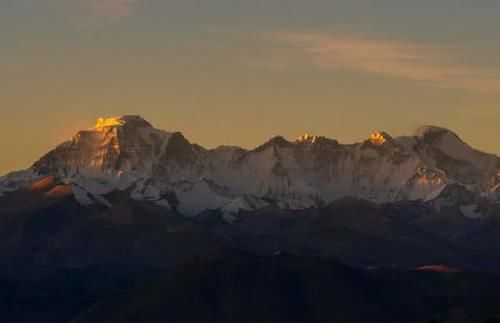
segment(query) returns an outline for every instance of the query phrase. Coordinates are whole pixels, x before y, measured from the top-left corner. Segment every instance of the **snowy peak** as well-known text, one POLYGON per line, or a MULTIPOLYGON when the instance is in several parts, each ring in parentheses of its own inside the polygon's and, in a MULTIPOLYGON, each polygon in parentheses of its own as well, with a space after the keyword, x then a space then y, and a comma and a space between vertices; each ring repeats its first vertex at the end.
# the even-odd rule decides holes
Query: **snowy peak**
POLYGON ((472 184, 478 181, 484 181, 494 176, 497 170, 497 156, 479 151, 473 148, 466 143, 455 133, 445 128, 430 126, 426 126, 418 129, 415 134, 416 143, 415 149, 425 163, 429 164, 446 172, 447 176, 465 184, 472 184))
POLYGON ((98 118, 95 125, 91 130, 101 131, 107 128, 116 127, 128 126, 137 128, 146 127, 152 127, 152 125, 141 117, 136 115, 127 115, 122 117, 102 118, 98 118))
POLYGON ((310 135, 307 133, 306 133, 302 135, 298 137, 297 136, 296 142, 299 143, 309 143, 314 144, 317 140, 317 136, 310 135))
POLYGON ((65 177, 70 177, 83 174, 99 176, 101 174, 110 174, 120 172, 133 171, 150 173, 152 164, 165 150, 171 135, 170 133, 155 129, 146 121, 138 116, 125 116, 114 118, 99 118, 95 126, 88 130, 79 131, 72 139, 62 144, 41 158, 33 167, 39 173, 45 175, 55 175, 65 177))
POLYGON ((372 144, 376 146, 381 146, 385 143, 387 139, 386 138, 388 137, 386 133, 377 132, 373 132, 375 133, 372 133, 369 139, 372 144))
POLYGON ((464 142, 456 133, 444 128, 432 126, 424 126, 417 129, 415 136, 418 142, 430 146, 437 148, 441 150, 449 155, 458 159, 465 160, 471 157, 471 155, 478 154, 487 155, 474 149, 464 142))
POLYGON ((438 149, 449 156, 459 160, 469 161, 475 157, 488 156, 493 156, 474 149, 462 140, 456 133, 444 128, 432 126, 424 126, 417 129, 415 136, 418 143, 438 149))

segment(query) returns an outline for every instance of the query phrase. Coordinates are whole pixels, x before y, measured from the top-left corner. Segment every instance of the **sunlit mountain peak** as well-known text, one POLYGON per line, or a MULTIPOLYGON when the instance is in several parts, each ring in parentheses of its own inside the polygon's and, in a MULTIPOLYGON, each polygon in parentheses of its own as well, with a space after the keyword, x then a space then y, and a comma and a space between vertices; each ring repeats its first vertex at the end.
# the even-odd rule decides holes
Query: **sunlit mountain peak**
POLYGON ((135 127, 151 127, 151 124, 144 119, 140 116, 136 115, 127 115, 119 117, 104 118, 102 117, 97 119, 96 123, 92 130, 98 130, 96 131, 102 130, 106 128, 113 127, 117 127, 121 126, 128 125, 135 127))
POLYGON ((370 139, 371 143, 377 146, 379 146, 383 145, 386 141, 386 139, 383 134, 378 132, 374 132, 370 137, 370 139))
POLYGON ((297 138, 297 142, 302 143, 315 143, 317 139, 317 136, 310 135, 307 133, 306 133, 298 137, 297 138))
POLYGON ((103 118, 102 117, 97 119, 95 126, 94 125, 93 130, 101 130, 104 128, 116 126, 121 126, 125 124, 125 122, 121 117, 103 118))

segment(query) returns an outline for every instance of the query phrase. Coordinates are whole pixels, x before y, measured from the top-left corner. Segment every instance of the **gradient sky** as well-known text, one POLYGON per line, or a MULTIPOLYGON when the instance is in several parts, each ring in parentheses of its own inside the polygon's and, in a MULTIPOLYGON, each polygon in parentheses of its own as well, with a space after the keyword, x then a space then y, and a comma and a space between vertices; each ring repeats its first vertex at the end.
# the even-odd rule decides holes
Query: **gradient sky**
POLYGON ((492 153, 500 152, 500 0, 427 0, 411 1, 389 0, 52 0, 0 0, 0 174, 27 167, 55 145, 71 137, 77 130, 91 127, 97 117, 139 113, 159 128, 172 131, 182 131, 190 140, 210 148, 222 143, 252 148, 278 133, 291 139, 304 132, 331 137, 345 143, 363 140, 373 131, 383 130, 393 135, 410 134, 421 124, 440 125, 452 129, 473 146, 492 153))

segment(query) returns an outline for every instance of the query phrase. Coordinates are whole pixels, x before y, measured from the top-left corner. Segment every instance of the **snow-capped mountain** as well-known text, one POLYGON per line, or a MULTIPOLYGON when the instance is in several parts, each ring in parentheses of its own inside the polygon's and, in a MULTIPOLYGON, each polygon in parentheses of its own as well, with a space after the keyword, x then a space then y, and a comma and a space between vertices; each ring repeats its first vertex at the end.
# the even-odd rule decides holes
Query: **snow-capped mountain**
POLYGON ((41 158, 28 170, 9 174, 0 179, 0 194, 25 188, 45 177, 52 176, 69 188, 76 199, 83 205, 112 205, 105 196, 116 191, 126 192, 131 199, 148 201, 188 216, 194 216, 206 209, 219 209, 230 223, 239 211, 259 209, 271 205, 292 209, 319 207, 347 196, 378 202, 406 200, 444 201, 457 203, 470 213, 481 199, 498 201, 500 189, 500 158, 471 148, 451 131, 437 127, 421 127, 414 135, 394 138, 384 132, 374 133, 365 142, 346 145, 324 137, 305 135, 292 142, 277 136, 254 150, 223 146, 210 150, 189 142, 181 133, 158 130, 139 116, 124 116, 119 118, 99 119, 93 128, 79 132, 70 140, 62 144, 41 158), (450 191, 447 187, 460 187, 474 197, 465 201, 451 201, 441 195, 450 191))

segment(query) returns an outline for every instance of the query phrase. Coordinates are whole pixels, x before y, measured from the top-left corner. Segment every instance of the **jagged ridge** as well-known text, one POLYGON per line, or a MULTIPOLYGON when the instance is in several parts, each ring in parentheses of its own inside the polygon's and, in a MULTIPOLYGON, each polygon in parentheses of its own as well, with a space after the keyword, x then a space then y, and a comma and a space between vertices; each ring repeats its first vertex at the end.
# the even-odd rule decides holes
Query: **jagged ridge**
POLYGON ((10 174, 0 179, 0 194, 30 186, 34 181, 47 176, 53 176, 66 185, 70 186, 75 197, 80 203, 88 205, 98 203, 111 206, 105 196, 114 191, 130 191, 130 197, 139 200, 147 200, 191 217, 207 209, 220 209, 227 221, 233 221, 240 210, 254 210, 270 205, 291 209, 318 207, 348 196, 378 202, 406 200, 435 200, 450 185, 461 186, 476 197, 465 206, 469 208, 483 199, 498 200, 500 177, 500 158, 471 148, 452 132, 443 128, 426 126, 421 128, 412 136, 394 138, 384 132, 375 133, 362 143, 344 145, 334 140, 319 136, 305 135, 292 142, 277 136, 256 149, 248 150, 237 147, 222 147, 210 150, 189 142, 181 133, 173 133, 155 129, 150 123, 138 116, 126 116, 118 118, 99 119, 94 127, 79 132, 70 140, 62 144, 41 158, 28 170, 10 174))

